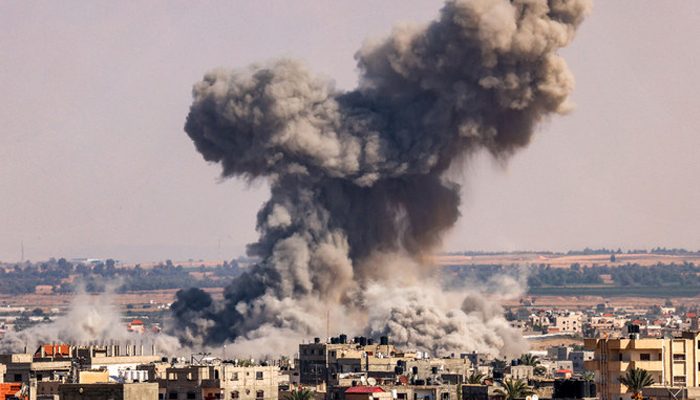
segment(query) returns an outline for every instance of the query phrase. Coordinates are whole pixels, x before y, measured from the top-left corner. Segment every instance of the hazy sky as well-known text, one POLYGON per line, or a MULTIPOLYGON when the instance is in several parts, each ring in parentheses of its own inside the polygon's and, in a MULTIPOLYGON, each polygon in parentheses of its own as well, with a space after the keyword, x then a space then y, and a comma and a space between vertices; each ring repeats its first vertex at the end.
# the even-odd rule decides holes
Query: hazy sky
MULTIPOLYGON (((436 17, 441 0, 258 1, 42 2, 0 2, 0 261, 20 261, 23 242, 25 258, 35 261, 56 257, 115 258, 126 262, 199 259, 233 259, 244 253, 245 244, 256 239, 255 214, 267 195, 265 181, 253 184, 219 179, 219 167, 205 163, 182 128, 191 102, 191 86, 208 70, 222 66, 232 68, 285 55, 306 60, 313 70, 335 79, 339 88, 353 89, 357 78, 353 55, 364 40, 383 36, 398 22, 425 22, 436 17)), ((658 246, 700 249, 700 139, 700 2, 598 1, 573 43, 562 52, 578 80, 573 99, 578 106, 570 115, 554 117, 541 126, 533 143, 503 166, 492 162, 487 155, 476 157, 460 172, 464 195, 461 220, 445 241, 445 250, 564 250, 592 247, 650 248, 658 246)))

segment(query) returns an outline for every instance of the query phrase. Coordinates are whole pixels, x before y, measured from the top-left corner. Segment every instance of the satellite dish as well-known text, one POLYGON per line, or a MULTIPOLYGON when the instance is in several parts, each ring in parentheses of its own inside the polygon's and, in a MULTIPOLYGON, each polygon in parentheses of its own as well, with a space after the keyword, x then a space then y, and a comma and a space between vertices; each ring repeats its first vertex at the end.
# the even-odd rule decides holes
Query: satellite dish
POLYGON ((531 398, 531 400, 539 400, 538 396, 536 395, 532 395, 531 398))
POLYGON ((370 376, 367 380, 368 385, 373 386, 375 386, 377 383, 376 379, 371 377, 370 376))

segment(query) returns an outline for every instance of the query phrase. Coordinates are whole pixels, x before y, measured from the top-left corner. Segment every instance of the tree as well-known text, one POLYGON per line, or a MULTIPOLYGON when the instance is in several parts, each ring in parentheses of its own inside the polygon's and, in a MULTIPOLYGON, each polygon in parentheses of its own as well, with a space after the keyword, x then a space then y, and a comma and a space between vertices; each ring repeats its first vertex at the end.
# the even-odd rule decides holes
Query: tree
POLYGON ((467 383, 470 384, 481 384, 485 376, 484 374, 476 370, 474 370, 467 378, 467 383))
POLYGON ((285 396, 285 400, 311 400, 315 398, 315 394, 311 390, 306 388, 301 388, 303 389, 295 390, 291 391, 289 395, 285 396))
POLYGON ((523 366, 524 365, 529 366, 533 366, 533 367, 540 364, 539 360, 537 355, 534 355, 530 353, 524 353, 526 354, 522 354, 520 360, 523 366))
POLYGON ((545 375, 547 370, 546 367, 542 366, 537 356, 529 353, 526 353, 521 356, 520 360, 522 365, 529 366, 533 366, 533 374, 541 376, 545 375))
POLYGON ((523 380, 510 378, 503 381, 503 387, 499 388, 494 391, 498 396, 503 396, 504 400, 512 400, 522 398, 535 393, 523 380))
POLYGON ((626 386, 628 389, 628 391, 632 391, 634 400, 643 398, 641 394, 644 387, 650 386, 654 384, 655 382, 652 376, 646 370, 639 368, 635 368, 628 371, 625 376, 618 378, 619 382, 626 386))

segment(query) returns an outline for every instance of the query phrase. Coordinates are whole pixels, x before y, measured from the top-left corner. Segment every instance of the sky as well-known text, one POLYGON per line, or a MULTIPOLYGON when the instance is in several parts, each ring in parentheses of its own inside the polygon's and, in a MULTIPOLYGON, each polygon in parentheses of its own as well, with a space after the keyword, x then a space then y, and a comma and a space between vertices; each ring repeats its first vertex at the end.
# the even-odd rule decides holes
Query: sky
MULTIPOLYGON (((0 262, 41 261, 50 258, 111 258, 127 262, 141 262, 233 259, 245 254, 245 245, 256 240, 255 217, 268 192, 266 183, 220 178, 220 166, 205 163, 183 130, 194 84, 208 71, 217 67, 238 68, 280 57, 303 59, 313 70, 335 80, 337 88, 352 90, 358 81, 354 54, 364 41, 383 37, 398 23, 425 23, 437 16, 441 0, 386 0, 210 1, 153 1, 137 2, 0 2, 0 223, 0 262)), ((462 218, 444 240, 443 251, 563 251, 586 248, 650 249, 654 247, 700 249, 700 159, 700 114, 696 110, 700 101, 700 2, 686 0, 669 4, 656 1, 598 1, 571 45, 561 51, 576 77, 575 108, 568 116, 553 116, 540 126, 530 146, 502 164, 481 153, 451 173, 463 186, 462 218)))

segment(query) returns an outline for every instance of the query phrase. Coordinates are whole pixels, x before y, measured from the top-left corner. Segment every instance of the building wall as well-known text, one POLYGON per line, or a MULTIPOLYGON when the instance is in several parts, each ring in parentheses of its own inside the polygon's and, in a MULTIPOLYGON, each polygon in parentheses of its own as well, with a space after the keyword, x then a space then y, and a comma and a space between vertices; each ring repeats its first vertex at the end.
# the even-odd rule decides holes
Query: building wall
POLYGON ((559 332, 580 333, 582 326, 582 314, 578 313, 569 313, 567 314, 557 315, 554 319, 553 325, 559 332))
POLYGON ((700 359, 698 352, 699 341, 697 332, 684 332, 682 337, 671 339, 585 339, 585 348, 594 350, 594 360, 584 362, 586 369, 595 371, 599 394, 602 399, 613 400, 630 398, 625 387, 619 383, 618 379, 628 371, 634 368, 641 368, 646 370, 651 374, 658 386, 664 385, 678 388, 700 386, 698 363, 700 359))
POLYGON ((59 395, 62 400, 103 400, 107 399, 120 400, 158 400, 158 384, 154 383, 135 383, 129 384, 109 383, 107 384, 64 384, 59 386, 59 395))
POLYGON ((573 351, 569 353, 569 358, 572 362, 573 368, 573 372, 579 374, 585 372, 585 361, 593 360, 594 356, 594 351, 583 351, 573 351))
POLYGON ((231 364, 220 364, 218 365, 196 365, 167 368, 165 374, 165 378, 158 380, 164 399, 173 400, 203 400, 209 398, 216 398, 236 400, 278 400, 278 367, 268 366, 238 367, 231 364))

